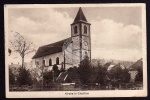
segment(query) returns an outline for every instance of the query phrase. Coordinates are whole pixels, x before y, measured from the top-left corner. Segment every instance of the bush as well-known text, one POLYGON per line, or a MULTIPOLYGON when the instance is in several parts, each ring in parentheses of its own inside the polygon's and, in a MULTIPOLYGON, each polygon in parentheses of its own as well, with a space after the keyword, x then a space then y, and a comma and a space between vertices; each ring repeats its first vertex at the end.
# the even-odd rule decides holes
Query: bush
POLYGON ((53 78, 53 73, 51 72, 45 72, 44 74, 43 72, 44 85, 47 85, 52 82, 53 78))
POLYGON ((79 69, 79 76, 80 80, 83 85, 88 85, 88 83, 90 83, 91 72, 91 68, 90 63, 88 55, 87 58, 86 56, 84 60, 80 62, 79 69))
POLYGON ((10 85, 14 85, 15 83, 15 76, 12 72, 12 69, 9 68, 9 83, 10 85))
POLYGON ((138 82, 143 82, 143 72, 141 68, 139 68, 137 69, 138 73, 135 78, 135 81, 138 82))
POLYGON ((26 71, 26 68, 19 68, 19 75, 17 76, 17 80, 20 86, 23 85, 32 85, 33 81, 32 83, 32 78, 30 73, 27 69, 26 71))

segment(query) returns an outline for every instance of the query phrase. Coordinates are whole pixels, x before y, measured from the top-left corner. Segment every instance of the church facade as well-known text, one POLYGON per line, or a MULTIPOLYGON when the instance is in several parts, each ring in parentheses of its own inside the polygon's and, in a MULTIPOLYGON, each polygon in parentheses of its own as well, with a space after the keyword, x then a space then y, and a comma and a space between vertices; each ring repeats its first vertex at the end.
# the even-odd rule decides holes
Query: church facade
POLYGON ((39 66, 44 65, 47 70, 52 70, 53 65, 57 65, 59 69, 63 69, 67 70, 68 68, 76 66, 78 67, 80 61, 83 60, 85 55, 87 55, 91 61, 91 42, 90 25, 92 24, 88 23, 88 22, 83 12, 81 7, 80 7, 76 16, 73 23, 71 25, 71 37, 68 38, 57 42, 46 45, 39 47, 37 51, 33 57, 32 58, 35 63, 36 66, 39 66), (69 38, 72 42, 70 43, 71 45, 71 61, 68 61, 68 58, 66 56, 69 54, 64 50, 63 52, 63 48, 64 44, 69 38), (79 62, 77 63, 73 63, 73 62, 78 59, 73 59, 76 58, 79 57, 79 62))

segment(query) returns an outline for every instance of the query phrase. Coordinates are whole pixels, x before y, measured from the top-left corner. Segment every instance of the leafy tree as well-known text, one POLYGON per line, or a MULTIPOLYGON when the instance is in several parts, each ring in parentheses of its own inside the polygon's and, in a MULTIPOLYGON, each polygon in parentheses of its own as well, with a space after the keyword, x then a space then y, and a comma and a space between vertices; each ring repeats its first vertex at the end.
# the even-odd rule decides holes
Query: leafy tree
POLYGON ((9 83, 10 85, 14 85, 15 83, 15 76, 12 72, 12 70, 13 69, 9 68, 9 83))
POLYGON ((53 78, 53 74, 51 70, 50 72, 44 72, 43 74, 44 84, 48 84, 47 85, 52 82, 53 78))
POLYGON ((89 81, 91 84, 96 83, 97 70, 97 68, 96 67, 92 67, 91 66, 90 71, 89 81))
POLYGON ((109 77, 114 80, 120 80, 122 77, 121 73, 122 75, 122 67, 121 69, 120 64, 118 64, 116 65, 112 68, 111 69, 109 72, 109 77))
POLYGON ((54 77, 58 77, 59 73, 60 75, 60 70, 59 70, 57 65, 55 65, 57 64, 53 65, 54 77))
MULTIPOLYGON (((40 77, 37 72, 36 68, 32 68, 30 71, 31 77, 32 75, 33 84, 36 85, 38 81, 37 79, 40 78, 40 77)), ((37 66, 37 68, 38 68, 38 67, 37 66)))
POLYGON ((111 65, 111 62, 107 62, 107 63, 103 65, 103 70, 106 71, 107 71, 108 67, 111 65))
POLYGON ((89 58, 90 57, 86 56, 85 59, 80 62, 79 69, 79 77, 82 84, 87 85, 88 85, 89 81, 90 83, 91 70, 89 58))
POLYGON ((121 75, 122 76, 121 81, 121 82, 126 83, 128 83, 130 80, 130 75, 128 70, 125 66, 125 70, 124 68, 121 75))
POLYGON ((19 74, 17 78, 17 80, 20 86, 23 85, 32 85, 32 80, 31 75, 28 69, 27 71, 26 68, 19 68, 19 74))
POLYGON ((124 68, 126 69, 122 69, 121 65, 119 64, 116 65, 110 70, 109 75, 110 79, 120 82, 127 83, 130 81, 130 75, 128 71, 128 69, 124 68))
POLYGON ((106 75, 107 73, 104 67, 102 67, 102 66, 98 61, 98 66, 97 64, 98 68, 98 69, 96 77, 96 82, 103 86, 106 85, 106 75))
POLYGON ((71 67, 67 70, 68 72, 69 77, 73 80, 75 80, 79 78, 78 69, 77 67, 72 67, 74 68, 71 67))
POLYGON ((137 69, 138 73, 135 78, 135 81, 138 82, 143 82, 143 73, 142 68, 139 68, 137 69))

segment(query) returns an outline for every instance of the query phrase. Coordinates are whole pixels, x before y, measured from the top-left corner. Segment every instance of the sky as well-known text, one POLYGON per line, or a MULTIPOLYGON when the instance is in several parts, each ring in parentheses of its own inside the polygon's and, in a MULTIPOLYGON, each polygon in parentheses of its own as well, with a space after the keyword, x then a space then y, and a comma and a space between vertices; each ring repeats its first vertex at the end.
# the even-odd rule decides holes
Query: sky
MULTIPOLYGON (((141 17, 142 19, 141 8, 139 7, 82 7, 82 9, 89 23, 91 23, 91 39, 92 59, 96 58, 105 59, 115 59, 120 60, 135 61, 141 58, 142 56, 142 22, 141 17)), ((36 49, 37 50, 40 46, 49 44, 60 40, 65 39, 71 36, 71 25, 73 22, 79 8, 77 7, 71 7, 65 8, 67 7, 63 8, 12 8, 8 9, 8 36, 9 40, 12 40, 14 35, 16 34, 15 32, 19 33, 30 41, 33 42, 36 49)), ((21 58, 18 53, 12 52, 12 54, 10 57, 11 61, 15 63, 20 62, 21 64, 21 58)), ((34 52, 30 54, 28 54, 25 58, 25 62, 29 62, 34 54, 36 53, 34 52)), ((10 44, 9 46, 11 48, 12 48, 10 44)))

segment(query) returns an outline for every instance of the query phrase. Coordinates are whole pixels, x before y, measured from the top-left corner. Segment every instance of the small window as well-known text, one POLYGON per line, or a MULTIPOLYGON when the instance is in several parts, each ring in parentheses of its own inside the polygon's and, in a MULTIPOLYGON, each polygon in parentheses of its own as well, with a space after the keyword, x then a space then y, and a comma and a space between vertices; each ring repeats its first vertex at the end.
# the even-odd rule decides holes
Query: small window
POLYGON ((74 32, 76 35, 77 31, 77 26, 75 26, 74 28, 74 32))
POLYGON ((52 60, 50 58, 49 60, 49 66, 53 65, 52 64, 52 60))
POLYGON ((56 60, 56 64, 59 64, 59 57, 57 57, 56 60))
POLYGON ((85 53, 86 56, 88 56, 87 50, 85 53))
POLYGON ((42 64, 45 65, 45 60, 44 61, 43 59, 42 64))
POLYGON ((84 26, 84 33, 88 34, 87 33, 87 26, 84 26))
POLYGON ((39 63, 40 62, 36 61, 36 64, 39 65, 39 63))

